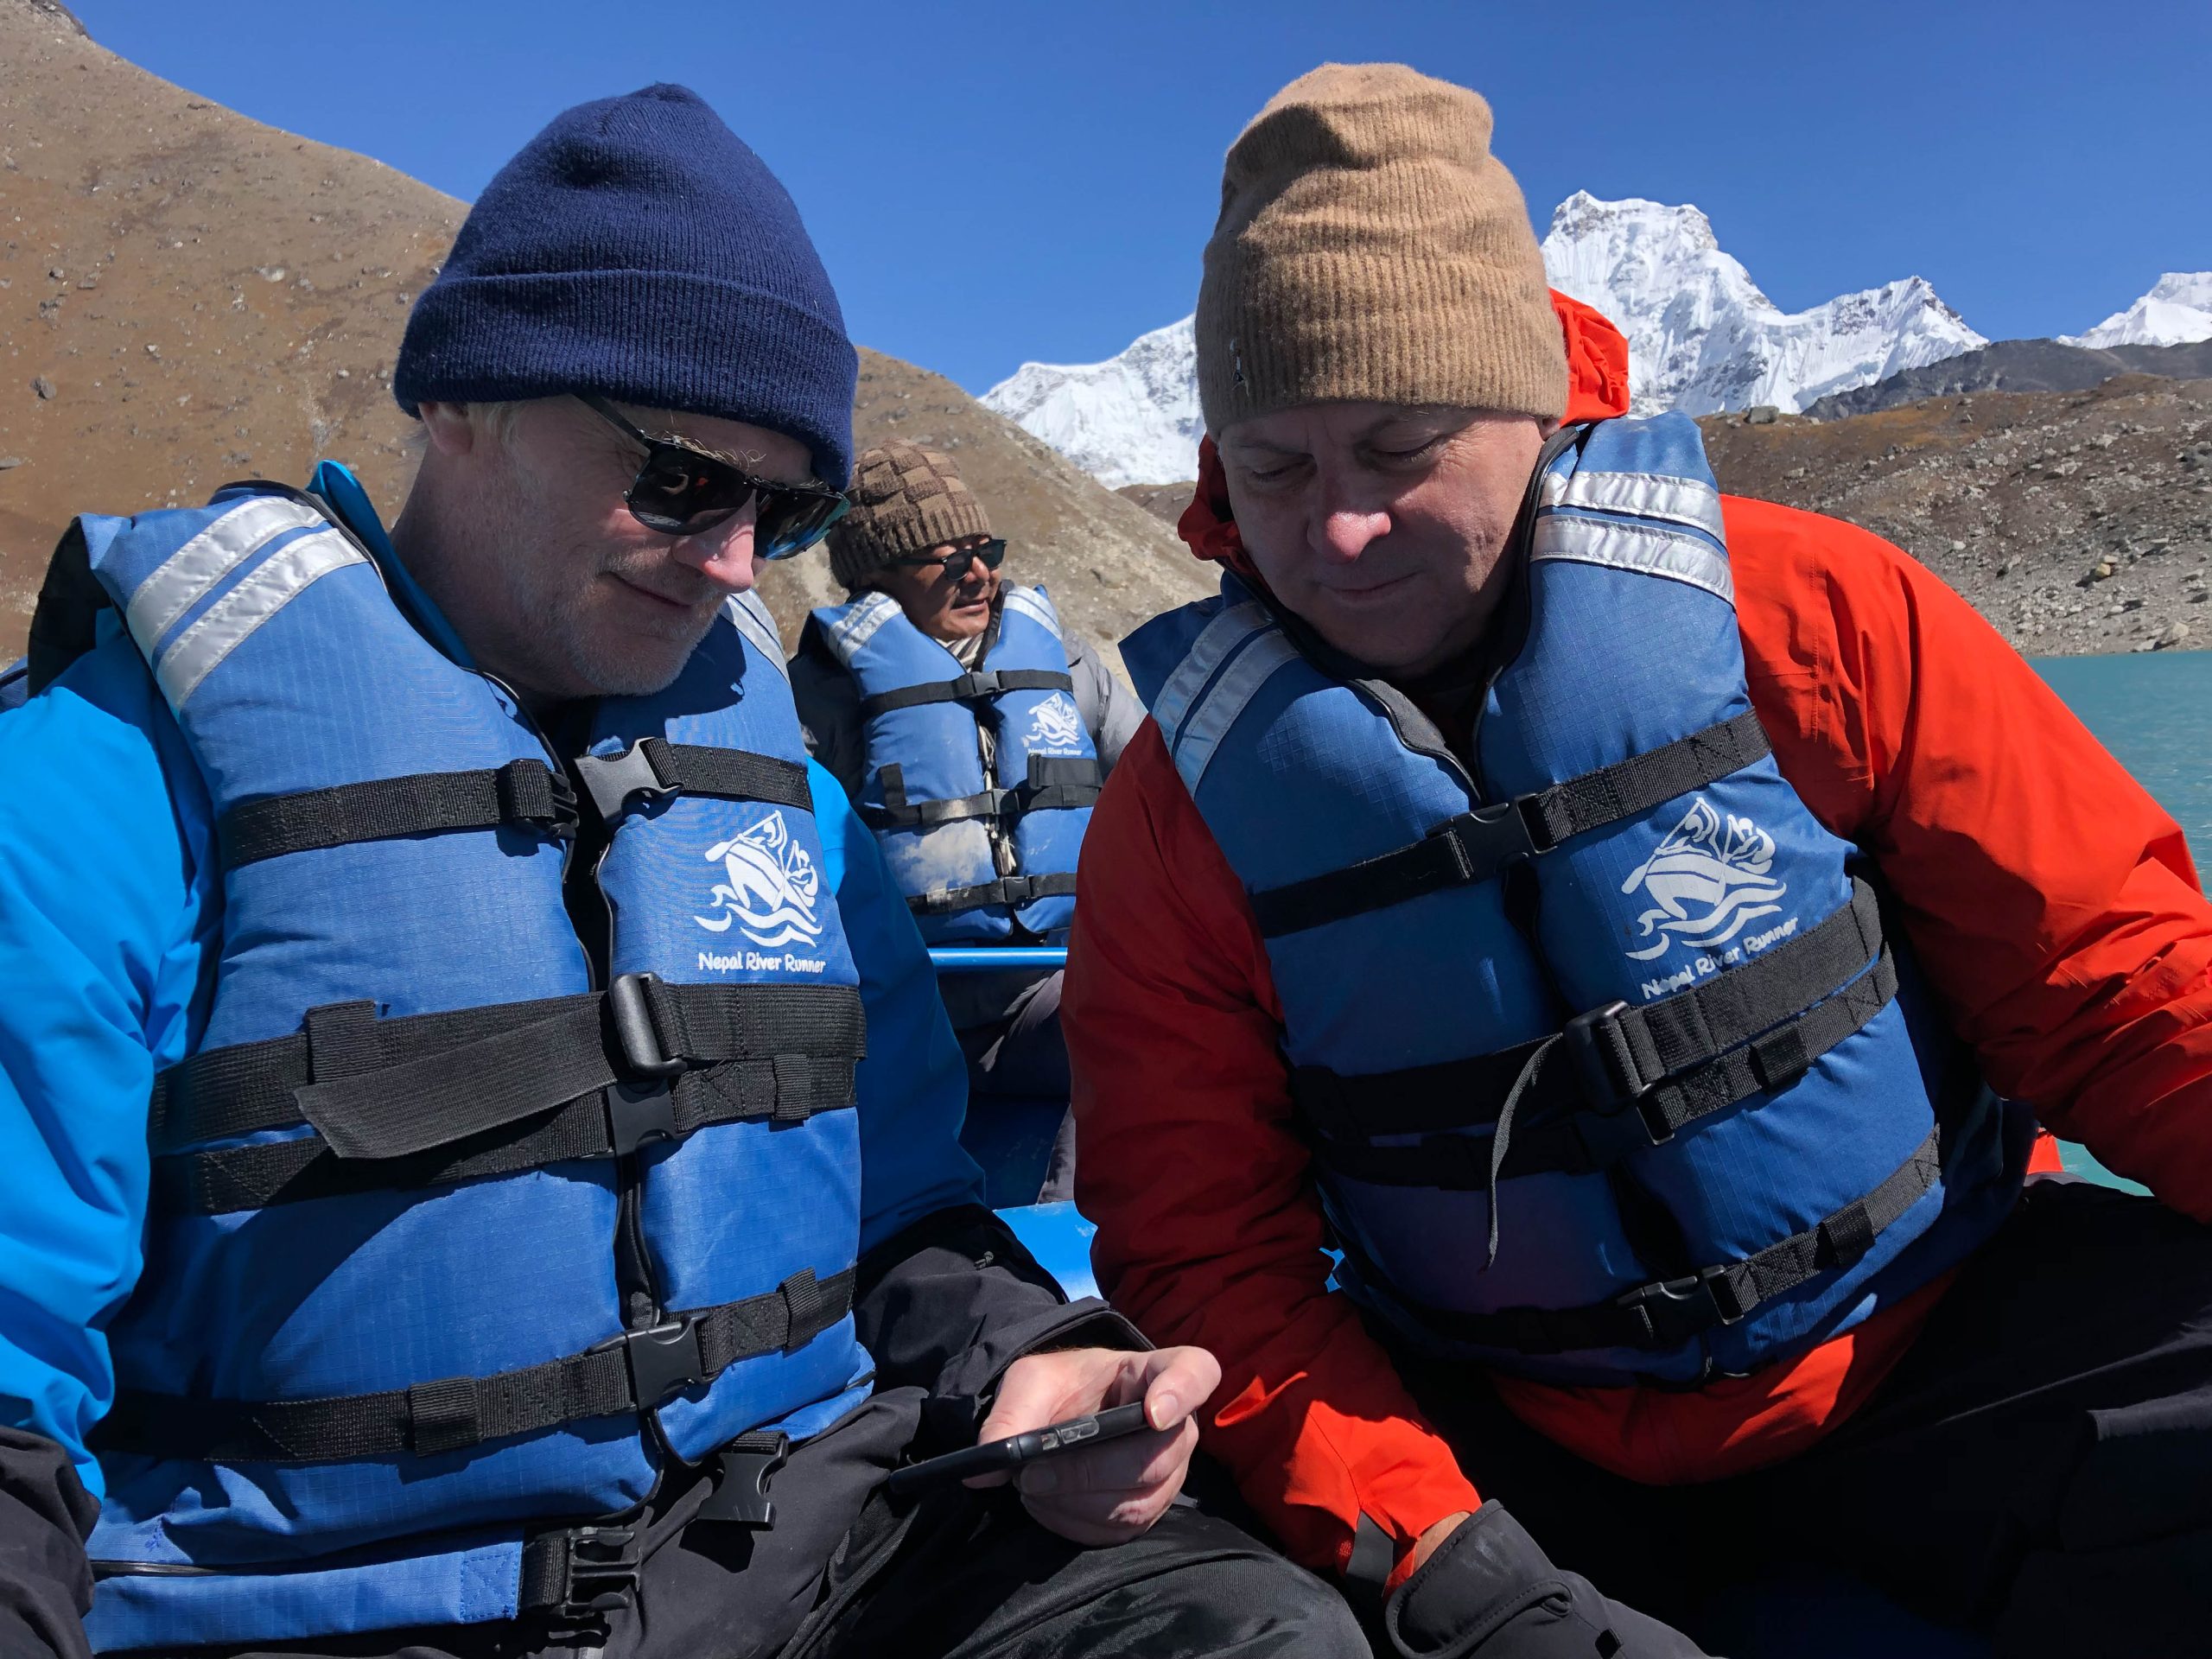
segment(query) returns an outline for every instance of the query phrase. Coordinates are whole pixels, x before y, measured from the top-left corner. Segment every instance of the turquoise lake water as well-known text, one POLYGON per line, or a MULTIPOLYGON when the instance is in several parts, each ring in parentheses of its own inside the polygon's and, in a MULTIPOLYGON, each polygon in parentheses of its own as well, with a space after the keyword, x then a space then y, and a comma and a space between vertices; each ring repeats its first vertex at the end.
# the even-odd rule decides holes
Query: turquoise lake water
MULTIPOLYGON (((2082 720, 2182 825, 2207 891, 2212 893, 2212 651, 2035 659, 2032 664, 2082 720)), ((2082 1147, 2069 1145, 2064 1148, 2068 1167, 2141 1191, 2105 1173, 2082 1147)))
POLYGON ((2189 839, 2202 880, 2212 872, 2212 651, 2034 659, 2032 665, 2098 737, 2181 824, 2189 839))

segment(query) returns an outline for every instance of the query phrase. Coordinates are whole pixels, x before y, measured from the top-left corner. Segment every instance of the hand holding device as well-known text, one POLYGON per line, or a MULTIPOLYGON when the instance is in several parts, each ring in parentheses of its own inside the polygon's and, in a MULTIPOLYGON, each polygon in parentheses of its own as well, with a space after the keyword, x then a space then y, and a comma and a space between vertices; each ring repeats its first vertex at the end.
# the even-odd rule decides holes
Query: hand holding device
POLYGON ((996 1402, 980 1430, 982 1441, 1007 1439, 1118 1407, 1141 1407, 1146 1426, 1109 1440, 1099 1436, 1067 1452, 966 1478, 972 1488, 1014 1484, 1033 1518, 1063 1537, 1086 1545, 1112 1545, 1140 1535, 1154 1523, 1179 1491, 1198 1438, 1195 1414, 1219 1385, 1220 1366, 1203 1348, 1184 1347, 1136 1352, 1084 1349, 1027 1355, 1007 1368, 996 1402))
POLYGON ((904 1497, 949 1482, 1001 1471, 1013 1471, 1034 1461, 1120 1438, 1150 1428, 1143 1403, 1116 1407, 1001 1439, 990 1440, 894 1471, 886 1484, 892 1496, 904 1497))

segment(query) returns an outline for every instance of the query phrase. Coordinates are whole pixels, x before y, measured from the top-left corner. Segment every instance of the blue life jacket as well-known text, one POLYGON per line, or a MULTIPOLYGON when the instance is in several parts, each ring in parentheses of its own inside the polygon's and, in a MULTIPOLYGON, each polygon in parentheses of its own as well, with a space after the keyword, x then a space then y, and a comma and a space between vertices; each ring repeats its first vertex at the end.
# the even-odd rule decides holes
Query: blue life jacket
POLYGON ((812 626, 859 683, 865 728, 867 781, 858 810, 875 832, 887 861, 930 944, 1004 943, 1016 937, 1060 942, 1071 921, 1079 849, 1102 779, 1096 748, 1077 705, 1058 617, 1042 588, 1006 586, 980 669, 968 672, 944 645, 919 632, 892 597, 878 591, 812 613, 812 626), (978 728, 989 732, 994 760, 987 775, 978 728), (1010 847, 1013 874, 1002 875, 995 849, 1010 847))
POLYGON ((1929 1282, 1987 1237, 2017 1196, 2032 1122, 1991 1096, 1929 1000, 1845 842, 1823 830, 1778 771, 1749 702, 1718 493, 1692 423, 1673 416, 1565 432, 1546 452, 1523 513, 1522 639, 1484 696, 1470 767, 1400 691, 1359 671, 1230 575, 1219 596, 1148 623, 1122 649, 1185 782, 1251 899, 1281 1001, 1293 1092, 1313 1140, 1325 1208, 1345 1254, 1339 1282, 1419 1345, 1559 1382, 1694 1382, 1800 1351, 1929 1282))
POLYGON ((224 861, 221 954, 202 1033, 154 1090, 155 1180, 143 1276, 109 1331, 118 1395, 94 1436, 107 1493, 89 1548, 98 1584, 88 1628, 99 1649, 270 1642, 361 1630, 578 1612, 635 1574, 634 1512, 671 1465, 719 1458, 734 1516, 760 1521, 760 1472, 866 1399, 872 1370, 849 1314, 861 1223, 855 1065, 864 1047, 858 980, 823 868, 796 716, 774 629, 751 596, 728 607, 668 690, 600 703, 586 756, 557 756, 505 688, 441 655, 392 603, 374 563, 308 496, 229 489, 206 509, 78 520, 76 554, 126 622, 206 779, 224 861), (582 810, 596 811, 608 835, 594 877, 609 918, 606 962, 591 959, 564 905, 564 876, 582 810))

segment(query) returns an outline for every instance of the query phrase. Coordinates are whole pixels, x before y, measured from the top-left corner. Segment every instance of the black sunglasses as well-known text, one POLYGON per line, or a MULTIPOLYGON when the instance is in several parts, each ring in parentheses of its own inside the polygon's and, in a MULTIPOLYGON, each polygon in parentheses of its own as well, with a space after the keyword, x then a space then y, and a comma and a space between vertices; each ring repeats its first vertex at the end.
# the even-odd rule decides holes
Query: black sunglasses
POLYGON ((925 555, 897 557, 888 562, 893 565, 918 569, 935 566, 943 568, 949 576, 963 571, 971 560, 981 559, 987 570, 997 570, 1004 560, 1007 544, 1004 538, 993 538, 980 544, 941 556, 925 555))
POLYGON ((848 512, 850 503, 842 493, 821 486, 787 484, 756 478, 730 463, 645 433, 600 396, 578 393, 577 399, 647 451, 624 500, 632 516, 648 529, 674 537, 698 534, 724 522, 753 500, 756 502, 755 556, 767 561, 790 557, 812 545, 848 512))

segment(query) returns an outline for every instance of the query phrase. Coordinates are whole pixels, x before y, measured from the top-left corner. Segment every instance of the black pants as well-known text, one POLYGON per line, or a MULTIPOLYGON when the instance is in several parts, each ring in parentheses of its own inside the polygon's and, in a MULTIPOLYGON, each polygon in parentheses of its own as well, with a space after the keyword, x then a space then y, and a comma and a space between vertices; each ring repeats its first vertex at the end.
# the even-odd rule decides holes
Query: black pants
MULTIPOLYGON (((957 1034, 968 1063, 971 1114, 988 1114, 1001 1099, 1010 1103, 1066 1102, 1071 1089, 1069 1061, 1059 1015, 1063 973, 1056 970, 1021 991, 1001 1018, 960 1030, 957 1034)), ((1026 1173, 1019 1192, 990 1192, 991 1201, 1001 1205, 1054 1202, 1073 1198, 1075 1126, 1071 1110, 1061 1115, 1048 1150, 1038 1147, 1045 1155, 1036 1192, 1030 1192, 1026 1173)), ((1025 1172, 1036 1166, 1034 1159, 1018 1160, 1025 1172)))
POLYGON ((2001 1232, 1963 1271, 1905 1358, 1852 1421, 1808 1453, 1754 1474, 1696 1486, 1648 1487, 1596 1470, 1526 1427, 1466 1369, 1406 1360, 1407 1376, 1484 1496, 1504 1501, 1560 1566, 1582 1572, 1607 1593, 1700 1637, 1714 1652, 1746 1645, 1737 1616, 1749 1588, 1820 1570, 1854 1575, 1937 1622, 1987 1630, 2000 1656, 2212 1653, 2212 1232, 2148 1199, 2068 1180, 2036 1181, 2001 1232))

